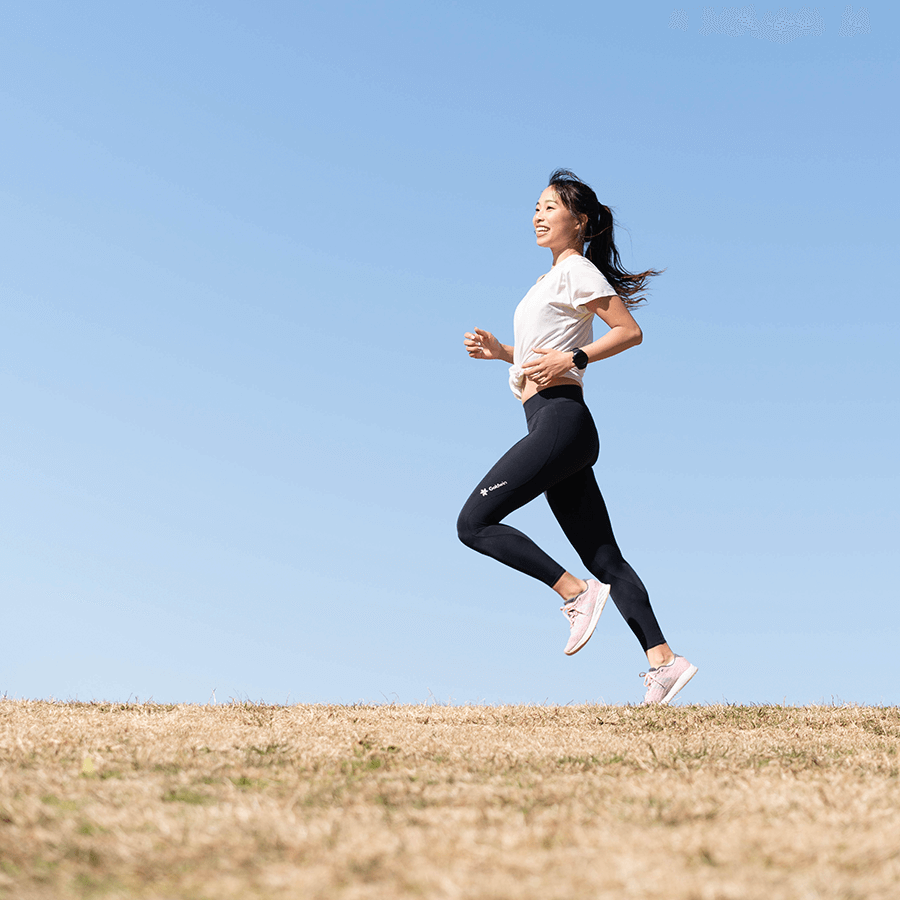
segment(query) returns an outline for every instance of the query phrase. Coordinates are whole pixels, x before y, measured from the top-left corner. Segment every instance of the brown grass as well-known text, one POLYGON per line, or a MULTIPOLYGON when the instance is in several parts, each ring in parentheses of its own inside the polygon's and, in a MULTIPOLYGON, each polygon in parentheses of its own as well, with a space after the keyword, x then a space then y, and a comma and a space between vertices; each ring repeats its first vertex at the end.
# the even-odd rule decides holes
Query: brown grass
POLYGON ((900 709, 852 707, 516 707, 181 705, 0 701, 0 897, 19 898, 492 898, 669 898, 673 900, 896 899, 900 894, 900 709))

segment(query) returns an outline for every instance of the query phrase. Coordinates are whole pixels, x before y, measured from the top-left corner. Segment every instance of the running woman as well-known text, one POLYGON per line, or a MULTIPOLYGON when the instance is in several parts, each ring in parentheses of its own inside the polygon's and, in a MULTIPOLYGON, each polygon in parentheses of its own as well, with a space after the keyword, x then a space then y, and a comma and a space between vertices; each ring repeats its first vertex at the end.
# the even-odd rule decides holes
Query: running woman
POLYGON ((463 337, 469 357, 510 362, 510 389, 523 404, 528 434, 510 449, 483 478, 461 510, 457 525, 460 540, 466 545, 548 585, 561 597, 571 630, 565 653, 571 656, 587 644, 610 595, 645 651, 650 667, 644 674, 645 704, 668 704, 698 670, 683 657, 674 654, 663 636, 642 581, 621 555, 592 467, 599 455, 599 437, 581 391, 585 367, 640 344, 643 333, 629 311, 643 299, 638 296, 656 269, 632 275, 622 268, 615 244, 611 209, 601 204, 593 190, 568 170, 558 169, 537 202, 533 222, 537 244, 552 251, 552 266, 526 294, 514 313, 514 346, 503 344, 491 333, 478 327, 463 337), (502 523, 505 517, 542 494, 592 579, 573 576, 522 532, 502 523), (608 328, 600 338, 593 340, 593 317, 599 316, 608 328))

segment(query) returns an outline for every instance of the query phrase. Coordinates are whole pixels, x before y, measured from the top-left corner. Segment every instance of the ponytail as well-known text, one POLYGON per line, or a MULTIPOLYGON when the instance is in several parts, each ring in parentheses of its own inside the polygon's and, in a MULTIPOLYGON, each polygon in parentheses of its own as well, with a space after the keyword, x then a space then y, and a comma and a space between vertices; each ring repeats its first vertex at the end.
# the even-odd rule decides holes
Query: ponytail
POLYGON ((577 218, 585 217, 587 221, 582 230, 585 257, 595 265, 629 308, 638 306, 646 299, 640 294, 648 288, 647 282, 650 278, 662 274, 661 270, 649 269, 639 273, 630 273, 623 268, 614 240, 614 221, 611 209, 600 203, 594 191, 568 169, 557 169, 550 175, 549 186, 554 188, 568 211, 577 218))

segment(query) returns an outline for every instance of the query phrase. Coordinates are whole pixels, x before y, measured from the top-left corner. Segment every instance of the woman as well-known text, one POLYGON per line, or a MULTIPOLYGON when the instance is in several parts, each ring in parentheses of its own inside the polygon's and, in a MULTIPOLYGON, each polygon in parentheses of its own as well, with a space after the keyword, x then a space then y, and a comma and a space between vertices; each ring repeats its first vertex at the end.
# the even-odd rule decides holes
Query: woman
POLYGON ((606 506, 591 469, 599 455, 599 440, 592 417, 584 402, 581 385, 585 367, 639 344, 643 334, 628 309, 638 304, 648 277, 661 274, 653 269, 634 275, 622 269, 614 241, 612 213, 599 202, 593 190, 567 169, 554 171, 536 206, 533 224, 538 245, 552 250, 552 269, 538 280, 515 310, 515 346, 502 344, 493 334, 478 327, 464 337, 465 350, 474 359, 496 359, 511 363, 510 388, 523 403, 529 433, 502 457, 475 489, 460 513, 457 532, 463 543, 545 583, 560 596, 571 627, 565 654, 576 654, 590 639, 607 599, 610 595, 648 656, 649 671, 645 673, 645 704, 667 704, 698 670, 670 649, 655 618, 644 584, 622 556, 612 530, 606 506), (503 518, 544 492, 554 515, 593 579, 573 576, 522 533, 502 522, 503 518), (598 315, 609 328, 599 339, 593 340, 593 318, 598 315))

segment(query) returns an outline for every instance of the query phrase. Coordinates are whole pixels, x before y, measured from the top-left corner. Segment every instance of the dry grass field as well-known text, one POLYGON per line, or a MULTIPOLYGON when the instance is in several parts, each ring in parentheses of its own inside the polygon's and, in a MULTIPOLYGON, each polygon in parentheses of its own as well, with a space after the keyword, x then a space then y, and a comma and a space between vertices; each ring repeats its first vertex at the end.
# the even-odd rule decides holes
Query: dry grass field
POLYGON ((900 898, 900 709, 856 707, 511 707, 184 705, 37 702, 0 700, 0 898, 436 898, 664 898, 668 900, 784 900, 900 898))

